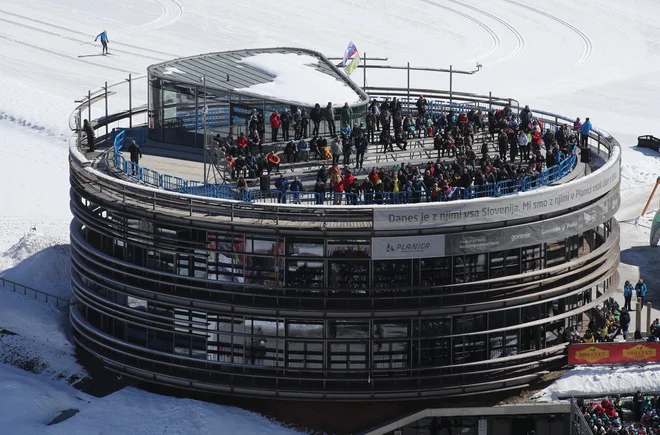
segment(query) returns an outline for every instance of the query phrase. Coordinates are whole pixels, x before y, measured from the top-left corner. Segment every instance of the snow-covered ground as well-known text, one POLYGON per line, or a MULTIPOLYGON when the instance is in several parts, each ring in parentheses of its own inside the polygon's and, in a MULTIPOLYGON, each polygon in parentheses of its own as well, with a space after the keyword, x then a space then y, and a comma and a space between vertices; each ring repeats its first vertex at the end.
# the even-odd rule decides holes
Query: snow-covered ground
MULTIPOLYGON (((475 76, 454 76, 454 90, 513 97, 524 104, 570 116, 590 117, 595 124, 618 138, 623 147, 621 225, 622 279, 636 280, 641 274, 650 286, 651 301, 660 307, 660 280, 656 265, 660 252, 647 246, 650 221, 659 200, 655 200, 648 217, 637 219, 660 171, 660 160, 655 152, 635 149, 637 135, 660 134, 657 112, 660 90, 660 26, 655 18, 660 12, 660 3, 650 0, 524 0, 335 0, 327 1, 281 0, 277 2, 262 0, 90 0, 83 3, 73 0, 0 0, 0 264, 0 276, 64 296, 68 295, 66 243, 69 223, 67 165, 68 118, 75 101, 91 89, 145 72, 147 65, 186 55, 232 49, 298 45, 340 57, 350 39, 363 55, 389 57, 389 64, 473 69, 477 61, 484 66, 475 76), (93 39, 103 28, 108 30, 111 56, 99 56, 100 46, 93 39)), ((248 413, 214 405, 157 396, 129 389, 100 400, 82 397, 63 380, 53 380, 54 373, 82 373, 74 360, 58 312, 12 294, 0 293, 0 326, 18 331, 20 335, 2 339, 1 346, 25 346, 28 354, 49 361, 41 377, 0 364, 0 391, 12 390, 0 398, 0 427, 16 428, 8 433, 48 433, 44 425, 61 408, 76 406, 82 412, 66 422, 48 429, 54 433, 181 433, 181 420, 198 424, 193 433, 276 433, 284 430, 248 413)), ((607 371, 574 370, 557 383, 558 388, 585 388, 589 385, 625 385, 643 389, 644 384, 660 390, 660 379, 633 368, 614 371, 612 382, 604 381, 607 371)), ((448 76, 414 71, 411 76, 412 87, 448 88, 448 76)), ((368 72, 368 85, 405 85, 405 72, 368 72)), ((146 95, 136 90, 135 105, 146 102, 146 95)), ((110 108, 122 106, 126 101, 111 97, 110 108)), ((362 84, 360 70, 354 76, 362 84)))

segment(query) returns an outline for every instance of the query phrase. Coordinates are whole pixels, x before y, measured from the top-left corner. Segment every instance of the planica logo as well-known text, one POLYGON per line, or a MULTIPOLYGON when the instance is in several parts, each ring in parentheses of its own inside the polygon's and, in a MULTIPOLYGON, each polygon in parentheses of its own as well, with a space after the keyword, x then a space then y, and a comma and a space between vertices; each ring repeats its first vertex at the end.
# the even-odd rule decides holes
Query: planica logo
POLYGON ((422 252, 430 248, 430 242, 424 243, 405 243, 395 244, 387 243, 386 251, 390 252, 411 253, 422 252))

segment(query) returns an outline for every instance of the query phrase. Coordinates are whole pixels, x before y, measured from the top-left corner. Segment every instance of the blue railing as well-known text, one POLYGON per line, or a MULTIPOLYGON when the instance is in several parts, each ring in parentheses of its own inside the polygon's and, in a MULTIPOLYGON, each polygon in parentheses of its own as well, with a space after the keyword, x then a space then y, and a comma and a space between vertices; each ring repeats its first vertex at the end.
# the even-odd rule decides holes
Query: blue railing
POLYGON ((533 190, 556 182, 571 172, 577 163, 576 146, 573 147, 572 154, 563 159, 559 164, 546 169, 536 177, 526 176, 520 179, 505 180, 492 184, 453 189, 449 194, 441 191, 435 193, 424 190, 397 192, 364 192, 360 193, 332 192, 319 193, 315 192, 282 192, 278 190, 262 191, 258 189, 238 189, 226 184, 219 185, 191 180, 185 180, 179 177, 159 173, 126 160, 120 152, 127 138, 128 130, 121 130, 114 137, 114 167, 129 177, 148 185, 169 191, 215 198, 235 200, 247 202, 274 202, 294 204, 345 204, 352 205, 391 204, 402 204, 441 201, 447 201, 511 195, 521 192, 533 190))

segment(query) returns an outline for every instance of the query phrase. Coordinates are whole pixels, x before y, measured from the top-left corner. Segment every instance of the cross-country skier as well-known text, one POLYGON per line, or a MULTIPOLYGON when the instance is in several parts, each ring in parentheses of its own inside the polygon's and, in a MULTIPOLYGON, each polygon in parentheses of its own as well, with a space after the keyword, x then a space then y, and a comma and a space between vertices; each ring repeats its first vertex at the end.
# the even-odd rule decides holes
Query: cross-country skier
POLYGON ((106 29, 105 31, 104 29, 100 34, 99 33, 95 39, 95 43, 97 41, 100 36, 101 40, 101 41, 103 49, 103 54, 107 54, 108 52, 108 44, 109 42, 106 29))

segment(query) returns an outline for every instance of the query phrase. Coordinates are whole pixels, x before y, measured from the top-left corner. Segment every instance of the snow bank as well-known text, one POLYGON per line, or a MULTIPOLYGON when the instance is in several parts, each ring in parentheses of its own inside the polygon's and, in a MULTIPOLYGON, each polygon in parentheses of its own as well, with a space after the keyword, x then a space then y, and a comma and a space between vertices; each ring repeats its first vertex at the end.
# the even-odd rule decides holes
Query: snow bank
POLYGON ((69 340, 64 329, 67 320, 62 312, 51 306, 5 290, 0 290, 0 326, 17 335, 0 335, 0 362, 10 364, 52 379, 65 379, 72 383, 78 379, 84 377, 86 373, 77 362, 75 356, 75 347, 69 340))
POLYGON ((70 281, 70 248, 68 244, 64 244, 61 235, 48 232, 37 231, 30 231, 6 251, 0 254, 0 277, 62 297, 71 298, 70 281))
POLYGON ((235 90, 296 102, 307 105, 321 104, 323 108, 330 101, 336 106, 342 106, 346 101, 350 104, 360 101, 359 95, 342 81, 320 71, 315 68, 319 63, 319 58, 307 55, 300 55, 293 53, 262 53, 239 60, 239 62, 252 66, 269 74, 275 76, 272 82, 254 85, 247 88, 241 88, 235 90))
POLYGON ((647 365, 600 366, 585 366, 577 367, 569 371, 548 387, 533 397, 539 401, 550 401, 563 398, 582 396, 604 396, 618 394, 629 394, 640 390, 644 392, 657 392, 660 388, 660 364, 649 364, 647 365))
POLYGON ((99 399, 84 394, 65 384, 47 380, 15 368, 0 364, 0 389, 3 393, 0 399, 0 423, 3 433, 27 435, 87 435, 91 434, 176 435, 189 433, 199 435, 271 434, 276 435, 286 435, 300 433, 276 425, 260 415, 234 408, 187 399, 177 399, 128 388, 99 399), (79 413, 66 421, 52 426, 45 425, 65 409, 80 409, 79 413))

